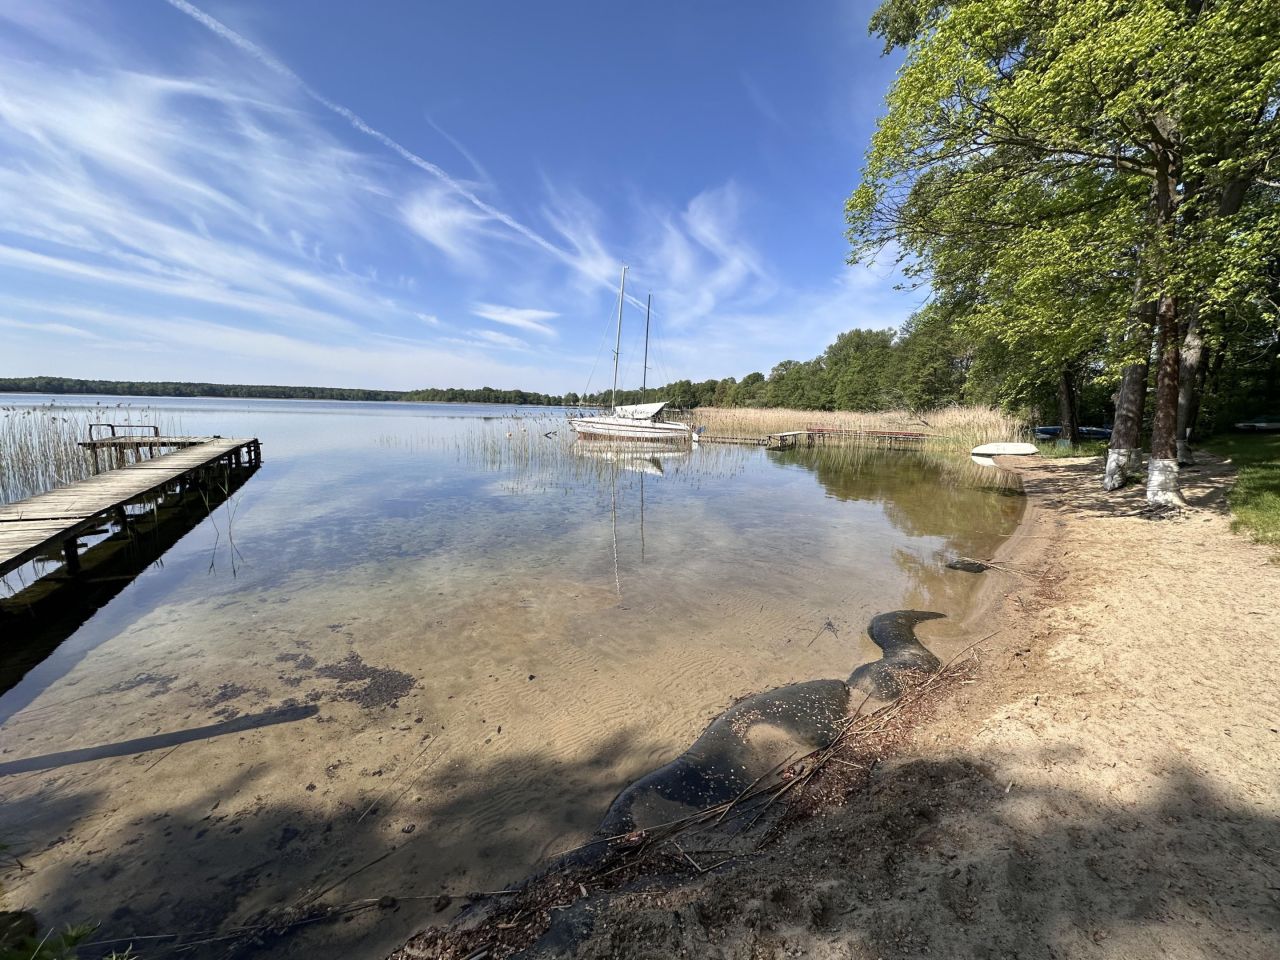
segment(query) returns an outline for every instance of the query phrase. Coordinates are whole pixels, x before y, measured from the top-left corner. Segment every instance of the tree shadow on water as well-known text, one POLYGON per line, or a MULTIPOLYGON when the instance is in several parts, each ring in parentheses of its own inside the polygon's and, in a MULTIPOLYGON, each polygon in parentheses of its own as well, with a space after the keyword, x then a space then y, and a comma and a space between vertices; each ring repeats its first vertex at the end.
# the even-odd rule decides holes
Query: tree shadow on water
POLYGON ((45 770, 107 758, 134 755, 177 745, 309 718, 317 714, 319 709, 314 703, 280 708, 242 715, 226 721, 90 747, 35 756, 0 763, 0 777, 45 770))

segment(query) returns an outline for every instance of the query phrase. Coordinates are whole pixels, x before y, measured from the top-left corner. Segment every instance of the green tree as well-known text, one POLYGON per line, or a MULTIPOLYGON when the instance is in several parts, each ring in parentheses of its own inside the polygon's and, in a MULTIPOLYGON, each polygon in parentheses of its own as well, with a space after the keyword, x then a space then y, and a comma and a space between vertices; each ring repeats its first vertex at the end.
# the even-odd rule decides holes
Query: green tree
POLYGON ((730 407, 735 405, 737 386, 736 378, 730 377, 725 377, 718 382, 712 400, 713 404, 718 407, 730 407))
POLYGON ((895 405, 896 392, 893 380, 894 354, 892 330, 868 330, 854 329, 839 335, 823 354, 827 385, 826 396, 833 409, 871 411, 885 409, 895 405))
POLYGON ((747 374, 738 385, 735 395, 735 406, 759 406, 765 403, 765 393, 767 386, 765 375, 758 371, 747 374))
POLYGON ((1033 378, 1062 373, 1094 353, 1116 368, 1141 362, 1141 347, 1154 338, 1157 369, 1149 500, 1181 503, 1176 485, 1176 436, 1184 349, 1226 329, 1221 318, 1235 309, 1255 310, 1273 324, 1276 311, 1257 298, 1277 239, 1276 186, 1266 171, 1277 151, 1277 93, 1280 70, 1280 6, 1269 0, 1127 0, 887 0, 872 18, 872 30, 907 55, 868 155, 864 178, 847 205, 854 259, 863 259, 896 241, 918 273, 968 305, 961 323, 1015 352, 1033 378), (1154 311, 1134 310, 1134 302, 1154 304, 1154 311))

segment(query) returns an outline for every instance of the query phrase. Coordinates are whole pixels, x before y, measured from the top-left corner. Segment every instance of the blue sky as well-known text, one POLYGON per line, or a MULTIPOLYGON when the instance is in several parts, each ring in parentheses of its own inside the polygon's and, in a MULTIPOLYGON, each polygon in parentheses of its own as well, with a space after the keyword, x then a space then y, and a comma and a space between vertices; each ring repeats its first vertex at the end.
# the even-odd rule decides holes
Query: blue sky
POLYGON ((731 376, 818 354, 842 329, 897 326, 920 300, 897 290, 890 266, 846 267, 842 212, 895 67, 865 30, 872 3, 656 2, 633 7, 595 2, 378 2, 175 0, 0 0, 0 374, 388 387, 493 385, 559 392, 607 387, 612 316, 620 266, 630 266, 623 381, 638 383, 644 295, 653 292, 656 333, 649 382, 731 376))

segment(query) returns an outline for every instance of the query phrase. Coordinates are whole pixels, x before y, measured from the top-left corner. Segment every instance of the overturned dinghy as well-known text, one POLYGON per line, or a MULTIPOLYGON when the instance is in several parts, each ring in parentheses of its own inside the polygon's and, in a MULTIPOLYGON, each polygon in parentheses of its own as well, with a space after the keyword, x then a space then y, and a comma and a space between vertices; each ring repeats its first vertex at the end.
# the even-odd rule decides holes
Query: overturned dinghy
POLYGON ((1017 456, 1034 455, 1039 452, 1037 447, 1033 443, 1017 442, 994 442, 977 446, 971 450, 971 455, 991 457, 998 456, 1017 456))
POLYGON ((995 467, 994 456, 1026 456, 1038 454, 1038 449, 1034 444, 1022 442, 993 442, 974 447, 971 451, 971 460, 980 466, 995 467))

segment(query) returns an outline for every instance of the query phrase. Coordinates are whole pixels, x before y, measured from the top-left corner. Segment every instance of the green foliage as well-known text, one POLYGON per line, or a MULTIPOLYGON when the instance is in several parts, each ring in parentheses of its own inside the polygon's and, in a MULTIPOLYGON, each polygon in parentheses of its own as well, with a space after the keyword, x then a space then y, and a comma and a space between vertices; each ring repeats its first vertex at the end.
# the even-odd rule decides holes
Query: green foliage
MULTIPOLYGON (((76 947, 85 940, 93 930, 87 926, 70 927, 61 933, 50 932, 40 935, 30 914, 23 912, 0 912, 0 960, 75 960, 77 954, 76 947)), ((125 960, 125 956, 112 954, 120 960, 125 960)))
POLYGON ((1036 446, 1041 456, 1051 459, 1062 458, 1089 457, 1099 458, 1105 455, 1108 444, 1104 441, 1085 441, 1072 445, 1060 445, 1055 441, 1037 441, 1036 446))
POLYGON ((427 388, 405 392, 393 398, 408 401, 474 403, 488 403, 514 405, 560 406, 566 399, 560 396, 514 389, 497 389, 490 387, 472 389, 456 388, 427 388))
POLYGON ((1242 530, 1260 542, 1280 546, 1280 434, 1250 435, 1236 434, 1217 438, 1209 445, 1212 451, 1231 460, 1239 473, 1228 498, 1233 514, 1233 529, 1242 530))
POLYGON ((925 313, 969 343, 965 397, 1028 403, 1065 369, 1105 385, 1143 353, 1149 338, 1134 335, 1140 305, 1162 297, 1175 306, 1179 338, 1195 315, 1220 371, 1248 361, 1246 346, 1275 335, 1280 316, 1280 179, 1272 172, 1280 144, 1280 6, 1269 0, 1223 3, 1176 0, 886 0, 871 19, 871 30, 906 56, 867 156, 862 180, 845 206, 853 262, 895 252, 909 275, 930 285, 936 298, 925 313))

